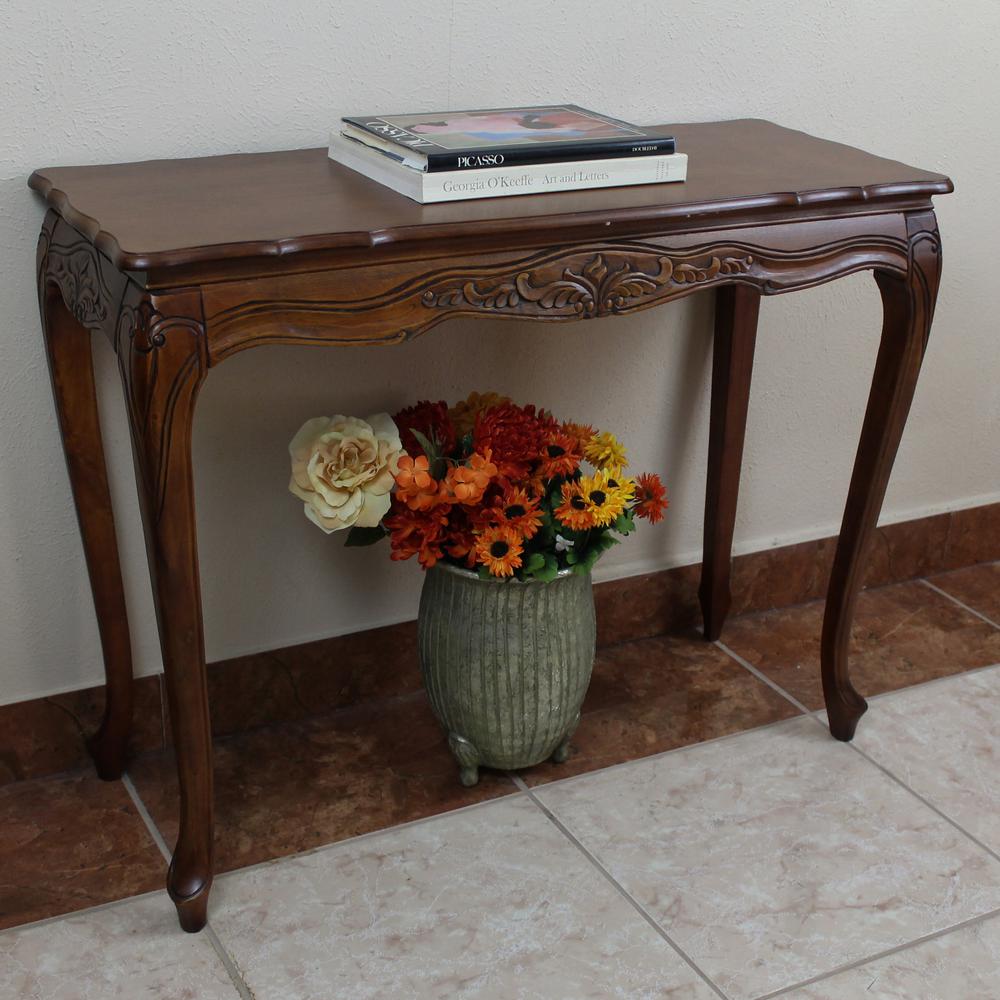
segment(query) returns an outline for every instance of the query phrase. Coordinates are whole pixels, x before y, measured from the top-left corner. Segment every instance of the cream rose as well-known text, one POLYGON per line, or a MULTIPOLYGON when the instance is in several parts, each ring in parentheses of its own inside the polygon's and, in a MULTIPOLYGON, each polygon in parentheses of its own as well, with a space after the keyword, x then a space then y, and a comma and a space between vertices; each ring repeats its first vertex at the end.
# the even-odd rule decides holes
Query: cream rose
POLYGON ((305 515, 327 533, 355 526, 376 527, 390 508, 390 495, 402 448, 397 427, 387 413, 380 413, 363 420, 348 416, 318 417, 307 421, 295 435, 289 446, 292 469, 289 491, 304 502, 305 515))

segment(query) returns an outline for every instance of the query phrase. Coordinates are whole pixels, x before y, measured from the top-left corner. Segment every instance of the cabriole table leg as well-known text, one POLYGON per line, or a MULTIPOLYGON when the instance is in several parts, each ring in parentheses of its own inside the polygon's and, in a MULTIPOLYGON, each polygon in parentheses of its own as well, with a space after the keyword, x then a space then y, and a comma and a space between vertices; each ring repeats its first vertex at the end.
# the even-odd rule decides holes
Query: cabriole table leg
POLYGON ((704 527, 703 565, 699 595, 703 616, 705 638, 711 641, 718 639, 731 603, 730 579, 732 546, 760 301, 760 292, 751 286, 730 284, 719 287, 716 291, 710 430, 704 527))
POLYGON ((106 780, 119 779, 125 770, 132 718, 133 677, 129 631, 113 515, 98 414, 92 358, 92 333, 69 313, 58 286, 45 281, 43 272, 40 292, 43 329, 55 404, 96 612, 105 666, 105 705, 102 725, 88 743, 99 776, 106 780))
POLYGON ((821 655, 823 688, 831 733, 839 740, 850 741, 867 704, 850 682, 848 667, 849 646, 854 609, 866 566, 866 555, 871 541, 920 370, 934 312, 941 267, 940 240, 933 211, 907 216, 909 262, 906 277, 885 270, 874 274, 882 296, 884 315, 882 336, 830 580, 823 626, 821 655))
POLYGON ((200 295, 195 291, 152 296, 132 292, 126 299, 119 322, 118 350, 133 436, 163 659, 165 680, 180 788, 180 828, 166 883, 184 931, 197 932, 205 925, 213 865, 212 747, 206 679, 191 457, 191 434, 195 400, 207 368, 200 295))

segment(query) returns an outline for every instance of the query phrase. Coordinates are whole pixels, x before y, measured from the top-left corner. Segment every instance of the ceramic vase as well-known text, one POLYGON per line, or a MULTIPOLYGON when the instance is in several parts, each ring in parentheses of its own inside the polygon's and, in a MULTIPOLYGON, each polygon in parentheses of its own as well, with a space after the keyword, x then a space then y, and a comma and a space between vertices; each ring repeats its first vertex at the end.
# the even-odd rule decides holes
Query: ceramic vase
POLYGON ((551 582, 483 579, 474 572, 440 562, 425 574, 418 620, 420 662, 424 683, 436 716, 444 727, 450 748, 459 765, 461 782, 469 787, 478 781, 480 765, 507 770, 524 768, 548 759, 564 762, 590 680, 594 660, 596 628, 591 576, 563 571, 551 582))

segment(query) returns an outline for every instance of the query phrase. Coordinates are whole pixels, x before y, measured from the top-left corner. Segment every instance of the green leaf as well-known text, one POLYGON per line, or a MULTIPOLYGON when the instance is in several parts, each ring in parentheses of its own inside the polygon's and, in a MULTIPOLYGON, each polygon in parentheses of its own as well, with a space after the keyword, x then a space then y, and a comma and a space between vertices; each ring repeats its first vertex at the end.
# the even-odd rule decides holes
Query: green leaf
POLYGON ((543 553, 535 551, 530 554, 524 564, 523 569, 526 574, 532 574, 545 567, 545 558, 543 553))
POLYGON ((410 432, 414 437, 423 450, 428 459, 432 461, 438 457, 438 451, 434 444, 422 432, 410 427, 410 432))
POLYGON ((477 566, 477 572, 480 579, 485 580, 489 580, 494 579, 487 566, 482 565, 477 566))
POLYGON ((372 545, 376 543, 386 536, 388 532, 380 525, 373 527, 359 527, 355 526, 350 528, 345 539, 345 546, 351 547, 372 545))
POLYGON ((436 480, 441 480, 447 474, 447 459, 440 454, 437 444, 416 429, 410 428, 411 432, 423 450, 429 462, 429 475, 436 480))
POLYGON ((579 556, 575 548, 565 550, 564 555, 566 563, 571 566, 575 564, 579 561, 579 556))
POLYGON ((622 535, 628 535, 635 530, 634 516, 633 511, 629 509, 620 514, 612 524, 611 529, 622 535))
POLYGON ((559 570, 558 562, 555 556, 547 552, 544 556, 545 565, 542 569, 534 573, 535 578, 543 582, 550 582, 556 578, 559 570))

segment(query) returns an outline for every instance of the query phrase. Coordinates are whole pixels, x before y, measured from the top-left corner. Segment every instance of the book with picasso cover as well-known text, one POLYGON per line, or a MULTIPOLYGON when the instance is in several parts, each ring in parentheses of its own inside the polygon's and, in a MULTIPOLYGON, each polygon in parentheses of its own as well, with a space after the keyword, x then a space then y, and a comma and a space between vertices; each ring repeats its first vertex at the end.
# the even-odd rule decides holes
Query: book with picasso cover
POLYGON ((571 104, 527 107, 393 115, 343 117, 343 134, 376 149, 410 167, 427 172, 483 169, 493 167, 674 154, 675 139, 661 130, 636 126, 571 104))
POLYGON ((329 156, 334 161, 422 204, 438 202, 649 184, 685 180, 688 156, 681 153, 653 156, 640 156, 507 166, 432 172, 411 168, 399 160, 343 134, 335 133, 330 138, 329 156))

